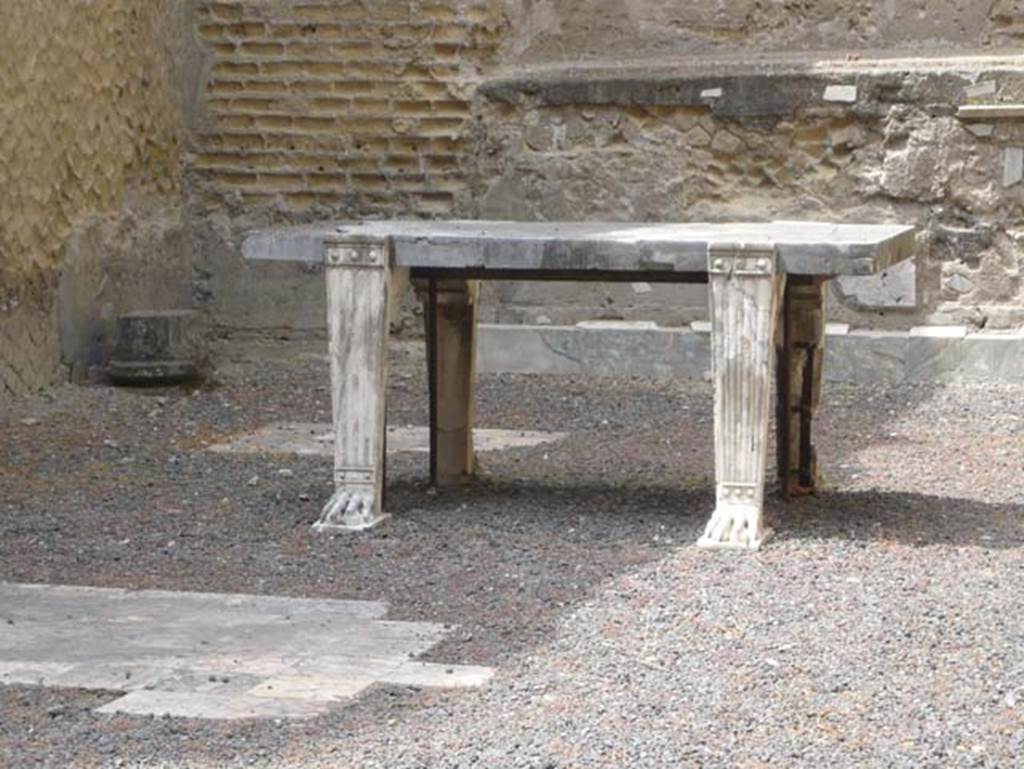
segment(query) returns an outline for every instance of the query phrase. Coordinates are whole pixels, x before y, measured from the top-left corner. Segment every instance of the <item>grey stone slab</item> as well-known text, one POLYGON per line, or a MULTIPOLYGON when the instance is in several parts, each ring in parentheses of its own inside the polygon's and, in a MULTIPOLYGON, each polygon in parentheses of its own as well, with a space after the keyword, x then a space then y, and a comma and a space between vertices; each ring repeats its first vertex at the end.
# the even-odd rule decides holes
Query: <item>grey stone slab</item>
POLYGON ((907 336, 905 332, 851 330, 847 334, 827 336, 825 347, 824 378, 829 381, 848 382, 862 384, 897 383, 906 379, 907 349, 907 336))
POLYGON ((154 690, 134 691, 95 710, 99 713, 168 716, 186 718, 220 720, 230 720, 264 718, 311 718, 327 712, 330 703, 322 700, 289 698, 271 698, 248 695, 223 695, 204 692, 183 693, 154 690))
POLYGON ((306 676, 317 675, 340 679, 350 679, 368 676, 383 681, 396 669, 409 661, 408 655, 396 655, 388 657, 367 655, 320 654, 294 660, 288 667, 289 674, 306 676))
POLYGON ((745 243, 774 243, 785 271, 794 274, 839 275, 869 275, 911 255, 914 243, 914 227, 890 224, 838 224, 819 222, 672 223, 449 221, 370 221, 325 223, 318 225, 273 229, 252 233, 243 241, 243 255, 249 259, 322 262, 326 241, 391 239, 393 266, 416 268, 500 270, 520 271, 536 279, 546 271, 627 272, 634 281, 636 271, 668 273, 705 272, 708 244, 745 243))
POLYGON ((957 378, 963 361, 963 341, 968 330, 961 326, 938 326, 936 327, 916 327, 910 331, 907 340, 907 380, 918 382, 936 382, 949 381, 957 378))
POLYGON ((353 677, 341 677, 318 674, 319 675, 287 675, 277 676, 263 681, 249 690, 248 694, 254 697, 277 699, 296 699, 320 702, 334 702, 347 700, 356 696, 375 682, 374 678, 365 676, 353 677))
POLYGON ((75 666, 73 664, 42 661, 29 661, 0 659, 0 684, 17 685, 48 685, 54 680, 75 666))
POLYGON ((966 380, 1015 383, 1024 382, 1024 333, 1018 331, 1006 332, 981 332, 967 335, 962 339, 959 378, 966 380))
POLYGON ((146 620, 167 615, 169 609, 175 610, 172 614, 179 617, 179 612, 194 614, 214 613, 218 615, 291 616, 302 614, 326 615, 370 619, 382 617, 388 612, 384 602, 309 599, 290 597, 151 590, 131 590, 115 588, 86 588, 71 586, 0 582, 0 604, 6 609, 16 611, 37 606, 41 600, 66 604, 68 618, 86 615, 91 617, 116 616, 121 622, 146 620))
POLYGON ((437 644, 447 632, 439 623, 380 620, 386 606, 381 603, 182 593, 0 583, 0 617, 11 621, 0 635, 0 683, 55 686, 130 692, 127 696, 103 708, 103 712, 123 712, 208 718, 240 718, 314 715, 330 702, 353 696, 437 644))
MULTIPOLYGON (((942 59, 941 75, 933 59, 858 57, 858 61, 824 59, 815 55, 812 65, 805 54, 755 55, 750 54, 725 57, 708 56, 676 58, 659 55, 656 62, 584 62, 527 69, 517 68, 516 73, 483 81, 477 91, 482 97, 493 101, 517 104, 524 99, 531 105, 698 106, 709 103, 717 117, 791 117, 801 110, 821 105, 824 91, 834 84, 856 80, 866 110, 873 110, 881 99, 893 100, 892 83, 907 81, 909 72, 928 66, 928 76, 916 78, 915 90, 925 90, 933 103, 953 103, 980 68, 982 59, 942 59), (713 88, 721 93, 711 101, 704 94, 713 88)), ((999 61, 985 58, 985 70, 999 61)))
POLYGON ((710 336, 687 329, 562 327, 550 326, 509 326, 480 324, 477 354, 477 369, 482 372, 565 374, 593 374, 607 376, 638 375, 666 378, 690 377, 701 378, 710 368, 710 336))
POLYGON ((447 688, 477 687, 486 684, 494 675, 493 669, 487 667, 443 664, 415 661, 408 661, 383 677, 384 682, 398 685, 447 688))
POLYGON ((870 276, 842 276, 833 281, 833 292, 842 303, 852 308, 872 310, 877 309, 912 309, 917 306, 916 275, 916 266, 913 260, 908 259, 870 276))
MULTIPOLYGON (((710 368, 709 337, 705 323, 692 323, 688 328, 631 330, 548 326, 519 326, 481 325, 478 359, 479 371, 491 373, 512 373, 594 375, 640 374, 665 378, 702 378, 710 368)), ((827 324, 824 376, 827 380, 865 384, 897 383, 902 381, 937 382, 957 379, 1013 383, 1024 381, 1024 339, 1019 332, 969 332, 964 326, 915 327, 911 332, 850 329, 846 324, 827 324)))
MULTIPOLYGON (((333 427, 327 423, 309 423, 277 422, 235 437, 228 441, 208 446, 207 450, 222 453, 262 454, 283 454, 333 456, 333 427)), ((512 448, 531 447, 564 439, 565 433, 536 431, 475 428, 473 432, 474 446, 477 453, 506 450, 512 448)), ((416 452, 429 452, 429 431, 427 427, 415 426, 387 426, 387 453, 416 452)))
POLYGON ((77 664, 60 674, 47 678, 46 686, 118 691, 129 691, 156 686, 168 677, 168 672, 165 668, 128 663, 97 663, 93 664, 77 664))

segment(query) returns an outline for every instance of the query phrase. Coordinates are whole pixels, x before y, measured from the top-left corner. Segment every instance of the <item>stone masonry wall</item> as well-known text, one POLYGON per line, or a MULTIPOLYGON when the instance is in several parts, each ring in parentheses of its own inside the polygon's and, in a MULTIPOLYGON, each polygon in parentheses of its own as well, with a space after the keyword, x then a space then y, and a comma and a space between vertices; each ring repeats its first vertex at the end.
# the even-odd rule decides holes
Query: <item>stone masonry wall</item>
MULTIPOLYGON (((887 272, 882 278, 833 281, 830 318, 872 328, 957 323, 999 328, 1024 324, 1021 148, 1024 143, 1024 118, 969 120, 957 115, 961 105, 1024 104, 1024 59, 1018 55, 1024 32, 1024 4, 1008 0, 980 3, 964 0, 897 2, 891 0, 687 3, 658 0, 512 0, 506 5, 510 21, 499 64, 479 90, 473 215, 482 217, 638 220, 816 219, 906 222, 922 229, 916 260, 887 272)), ((707 297, 701 287, 531 284, 494 285, 484 294, 485 316, 502 322, 569 323, 591 318, 653 319, 671 325, 704 317, 707 297)))
MULTIPOLYGON (((145 210, 176 208, 179 185, 178 153, 182 130, 180 84, 174 52, 184 29, 180 4, 174 0, 109 0, 45 3, 34 0, 7 0, 0 29, 0 133, 0 233, 0 398, 52 383, 59 373, 60 359, 56 295, 68 245, 77 228, 90 219, 118 218, 145 199, 145 210)), ((120 298, 102 294, 114 289, 94 286, 96 303, 116 306, 120 298)))

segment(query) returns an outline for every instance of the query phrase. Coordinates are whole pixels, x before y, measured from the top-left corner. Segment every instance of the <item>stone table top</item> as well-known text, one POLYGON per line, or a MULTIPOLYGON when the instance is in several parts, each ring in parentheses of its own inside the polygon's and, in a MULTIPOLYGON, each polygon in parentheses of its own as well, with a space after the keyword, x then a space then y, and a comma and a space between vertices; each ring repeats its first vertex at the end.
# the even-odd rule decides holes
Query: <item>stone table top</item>
POLYGON ((586 272, 593 271, 707 272, 707 248, 713 244, 774 245, 784 271, 791 274, 834 275, 871 275, 911 255, 914 243, 914 227, 891 224, 838 224, 821 222, 787 221, 752 223, 515 222, 503 221, 391 221, 338 222, 270 229, 251 233, 243 240, 243 254, 247 259, 323 262, 325 244, 350 240, 391 240, 393 267, 537 272, 542 271, 586 272))

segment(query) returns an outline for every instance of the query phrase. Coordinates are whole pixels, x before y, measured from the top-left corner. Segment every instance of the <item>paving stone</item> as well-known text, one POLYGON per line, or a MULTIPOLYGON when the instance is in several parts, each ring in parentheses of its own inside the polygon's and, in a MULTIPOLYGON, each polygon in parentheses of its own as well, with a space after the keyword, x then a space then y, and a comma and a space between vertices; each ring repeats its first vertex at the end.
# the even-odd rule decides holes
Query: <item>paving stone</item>
POLYGON ((373 683, 374 679, 369 677, 349 678, 341 678, 325 676, 290 676, 279 676, 266 680, 249 690, 249 694, 255 697, 278 699, 302 699, 314 701, 334 702, 349 699, 357 695, 373 683))
MULTIPOLYGON (((332 425, 325 423, 276 422, 226 442, 208 446, 211 451, 229 453, 277 453, 303 455, 333 456, 333 437, 332 425)), ((527 448, 564 439, 565 433, 554 432, 477 428, 474 431, 474 447, 477 452, 501 451, 513 448, 527 448)), ((425 427, 411 427, 389 426, 387 433, 387 453, 415 452, 420 453, 429 452, 429 430, 425 427)))
POLYGON ((414 661, 405 663, 384 677, 385 682, 401 685, 429 687, 444 687, 451 688, 480 686, 488 682, 493 676, 494 671, 488 667, 451 665, 414 661))
POLYGON ((446 636, 446 626, 437 623, 382 620, 386 606, 378 602, 334 601, 252 596, 200 594, 0 583, 0 614, 11 621, 0 636, 0 683, 124 691, 129 694, 101 708, 102 713, 122 712, 206 718, 302 717, 321 713, 327 703, 351 698, 376 681, 406 676, 428 687, 434 679, 445 687, 486 680, 487 669, 411 665, 411 658, 430 649, 446 636))
POLYGON ((275 699, 255 696, 221 695, 208 693, 187 693, 143 690, 135 691, 96 709, 96 713, 109 714, 121 713, 203 719, 221 719, 226 720, 260 718, 310 718, 325 713, 330 703, 321 700, 286 698, 275 699))

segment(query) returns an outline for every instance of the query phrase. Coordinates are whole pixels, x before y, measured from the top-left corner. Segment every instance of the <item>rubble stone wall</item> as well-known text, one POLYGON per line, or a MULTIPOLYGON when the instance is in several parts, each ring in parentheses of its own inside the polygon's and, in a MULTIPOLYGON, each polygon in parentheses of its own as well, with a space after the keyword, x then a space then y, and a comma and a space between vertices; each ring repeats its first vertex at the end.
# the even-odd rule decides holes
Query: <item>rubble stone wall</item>
MULTIPOLYGON (((640 220, 814 219, 905 222, 921 229, 915 262, 892 269, 880 278, 832 281, 830 318, 876 329, 954 323, 999 328, 1024 324, 1021 148, 1024 144, 1024 116, 970 120, 958 112, 963 105, 1024 104, 1024 60, 1016 54, 1024 34, 1024 3, 1002 0, 992 3, 804 0, 800 2, 671 3, 664 0, 628 0, 624 2, 535 0, 508 3, 511 32, 501 52, 501 62, 479 89, 474 215, 486 217, 640 220)), ((588 318, 652 319, 675 325, 706 315, 703 288, 660 286, 586 286, 511 284, 494 287, 483 297, 494 321, 565 324, 588 318)))

